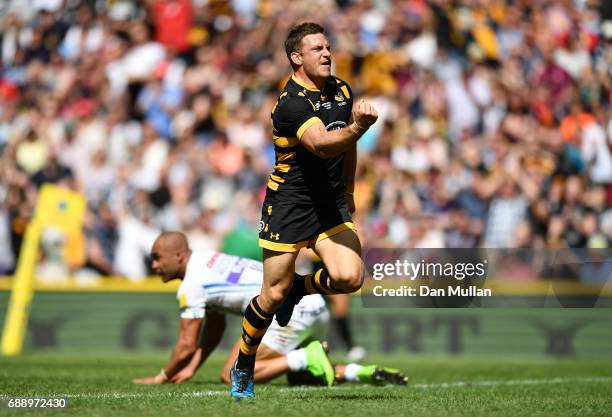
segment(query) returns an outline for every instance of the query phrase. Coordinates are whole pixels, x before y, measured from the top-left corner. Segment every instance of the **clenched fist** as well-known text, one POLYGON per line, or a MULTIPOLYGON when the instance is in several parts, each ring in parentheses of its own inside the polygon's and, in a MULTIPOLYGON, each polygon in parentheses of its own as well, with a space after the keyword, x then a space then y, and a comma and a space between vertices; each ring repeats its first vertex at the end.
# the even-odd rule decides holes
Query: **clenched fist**
POLYGON ((360 99, 354 107, 352 112, 353 116, 353 130, 362 135, 370 126, 376 122, 378 115, 376 111, 372 105, 364 99, 360 99))

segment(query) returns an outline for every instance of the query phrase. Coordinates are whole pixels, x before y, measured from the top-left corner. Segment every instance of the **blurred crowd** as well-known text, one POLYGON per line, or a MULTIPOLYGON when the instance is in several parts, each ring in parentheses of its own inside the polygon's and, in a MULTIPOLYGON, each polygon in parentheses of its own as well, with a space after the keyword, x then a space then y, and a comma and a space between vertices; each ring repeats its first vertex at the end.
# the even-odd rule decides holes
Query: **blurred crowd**
POLYGON ((193 247, 221 249, 247 256, 258 256, 256 229, 266 184, 274 162, 270 122, 270 111, 291 70, 282 44, 292 24, 313 20, 324 25, 332 45, 335 74, 349 83, 357 96, 369 97, 380 114, 379 120, 359 142, 355 220, 365 247, 403 247, 608 248, 612 239, 612 2, 604 0, 316 0, 302 1, 280 0, 4 0, 0 6, 0 274, 13 272, 27 222, 31 219, 38 189, 48 181, 81 191, 89 203, 82 234, 68 237, 48 229, 42 236, 43 255, 39 275, 54 277, 83 273, 140 278, 148 273, 146 258, 152 241, 160 230, 185 230, 193 247))

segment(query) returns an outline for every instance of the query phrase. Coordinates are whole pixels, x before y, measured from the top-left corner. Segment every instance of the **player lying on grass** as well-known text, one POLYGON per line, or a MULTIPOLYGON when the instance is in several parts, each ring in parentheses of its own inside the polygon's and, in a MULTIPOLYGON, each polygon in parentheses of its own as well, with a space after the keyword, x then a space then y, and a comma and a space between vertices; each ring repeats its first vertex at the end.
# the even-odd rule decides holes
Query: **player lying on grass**
MULTIPOLYGON (((165 283, 176 278, 182 280, 177 293, 180 309, 179 334, 170 359, 157 375, 133 380, 137 384, 159 384, 167 382, 179 383, 190 379, 218 345, 225 330, 225 314, 241 315, 250 301, 259 291, 263 277, 263 268, 260 262, 211 251, 203 252, 191 251, 184 235, 178 232, 165 232, 156 239, 151 252, 153 272, 160 275, 165 283)), ((302 348, 298 347, 310 339, 321 339, 327 331, 329 314, 323 298, 319 294, 304 297, 295 308, 292 318, 287 326, 283 328, 273 323, 264 337, 258 353, 254 377, 256 382, 264 382, 281 375, 294 372, 290 380, 296 382, 306 381, 331 386, 334 382, 355 381, 377 384, 392 383, 404 385, 407 379, 398 371, 374 366, 363 366, 355 364, 332 366, 321 342, 314 340, 302 348), (299 378, 298 373, 306 371, 312 378, 299 378)), ((229 383, 229 373, 240 346, 240 339, 230 353, 220 376, 224 382, 229 383)))

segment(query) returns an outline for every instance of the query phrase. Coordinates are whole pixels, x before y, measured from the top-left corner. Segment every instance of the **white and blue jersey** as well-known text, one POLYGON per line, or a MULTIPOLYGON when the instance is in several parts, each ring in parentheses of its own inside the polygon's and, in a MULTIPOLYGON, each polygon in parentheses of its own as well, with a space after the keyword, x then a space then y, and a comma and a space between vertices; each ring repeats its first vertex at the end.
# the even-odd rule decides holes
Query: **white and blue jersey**
POLYGON ((204 318, 206 309, 237 314, 242 314, 251 299, 259 294, 263 280, 263 266, 261 262, 224 254, 213 251, 193 251, 188 262, 184 278, 177 292, 180 309, 180 317, 188 319, 204 318))
MULTIPOLYGON (((201 252, 193 251, 187 265, 185 276, 177 292, 180 308, 180 317, 184 319, 203 319, 207 309, 231 314, 242 315, 251 299, 259 294, 263 280, 263 263, 213 251, 201 252)), ((262 344, 279 353, 285 354, 296 348, 306 341, 312 339, 324 340, 328 330, 329 314, 324 299, 320 294, 306 296, 296 305, 291 319, 287 326, 281 327, 273 320, 262 340, 262 344)))

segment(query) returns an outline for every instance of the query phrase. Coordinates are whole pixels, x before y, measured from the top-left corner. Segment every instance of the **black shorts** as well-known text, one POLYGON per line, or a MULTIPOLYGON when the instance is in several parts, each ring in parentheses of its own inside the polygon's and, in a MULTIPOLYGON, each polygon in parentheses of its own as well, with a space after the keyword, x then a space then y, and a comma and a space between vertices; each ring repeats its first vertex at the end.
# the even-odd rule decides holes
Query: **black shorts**
POLYGON ((312 247, 315 243, 332 236, 345 230, 355 229, 344 198, 326 203, 316 204, 292 201, 289 192, 282 193, 268 193, 262 207, 262 215, 259 227, 259 247, 281 252, 296 252, 305 247, 312 247))

